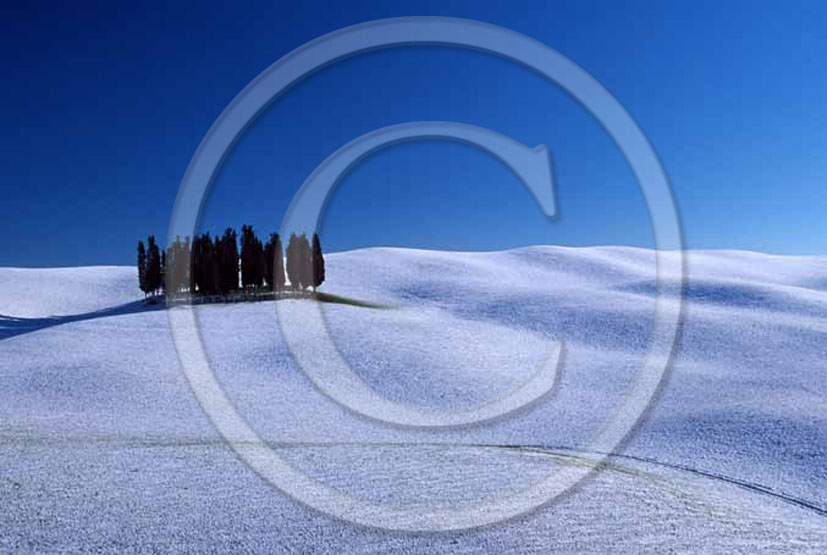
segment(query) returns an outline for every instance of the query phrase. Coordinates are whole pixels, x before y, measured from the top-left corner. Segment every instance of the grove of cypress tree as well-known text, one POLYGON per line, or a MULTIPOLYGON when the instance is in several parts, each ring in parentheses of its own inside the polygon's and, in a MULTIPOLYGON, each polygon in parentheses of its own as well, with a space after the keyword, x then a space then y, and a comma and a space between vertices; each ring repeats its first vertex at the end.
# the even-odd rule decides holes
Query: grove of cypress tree
POLYGON ((139 287, 147 295, 165 291, 174 294, 185 290, 206 295, 226 294, 239 289, 239 278, 243 287, 254 291, 265 286, 274 291, 283 290, 289 275, 290 286, 297 291, 310 287, 314 290, 325 281, 325 264, 318 234, 313 233, 312 246, 306 234, 291 234, 285 253, 279 233, 272 233, 265 245, 255 234, 251 225, 243 225, 240 240, 234 229, 228 227, 221 237, 212 238, 209 233, 197 235, 191 240, 187 236, 182 242, 179 236, 165 249, 160 248, 153 235, 138 243, 137 256, 139 287))

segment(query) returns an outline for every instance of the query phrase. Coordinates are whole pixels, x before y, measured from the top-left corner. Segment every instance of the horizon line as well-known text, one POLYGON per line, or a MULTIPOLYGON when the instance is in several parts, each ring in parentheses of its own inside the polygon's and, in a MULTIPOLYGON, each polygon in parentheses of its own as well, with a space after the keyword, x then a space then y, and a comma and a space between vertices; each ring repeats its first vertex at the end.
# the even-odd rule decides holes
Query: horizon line
MULTIPOLYGON (((461 250, 385 245, 366 246, 343 250, 324 252, 325 256, 351 253, 362 251, 382 249, 460 254, 492 254, 536 248, 553 248, 569 250, 581 250, 610 248, 617 249, 626 249, 655 252, 655 248, 632 245, 615 244, 593 245, 580 245, 576 246, 556 244, 546 244, 539 243, 500 249, 461 250)), ((684 254, 699 253, 742 253, 776 257, 797 258, 827 258, 827 253, 807 254, 776 253, 742 248, 686 248, 681 250, 684 254)), ((18 269, 22 270, 51 269, 101 268, 105 267, 126 268, 134 266, 134 264, 102 263, 97 264, 42 266, 27 265, 23 266, 0 265, 0 269, 18 269)), ((678 252, 678 249, 664 249, 663 252, 678 252)))

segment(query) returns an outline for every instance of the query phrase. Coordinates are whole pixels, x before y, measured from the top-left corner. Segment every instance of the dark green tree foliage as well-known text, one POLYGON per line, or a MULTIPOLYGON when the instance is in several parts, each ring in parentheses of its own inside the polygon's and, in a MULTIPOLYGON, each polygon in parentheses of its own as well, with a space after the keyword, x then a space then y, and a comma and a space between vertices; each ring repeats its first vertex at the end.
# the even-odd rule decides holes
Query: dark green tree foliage
POLYGON ((192 293, 202 290, 203 281, 202 274, 202 265, 201 265, 203 242, 202 235, 195 235, 192 241, 190 276, 190 289, 192 293))
POLYGON ((159 248, 155 241, 154 236, 150 235, 148 238, 148 253, 146 279, 146 284, 149 292, 155 293, 160 289, 162 280, 161 267, 161 256, 159 248))
POLYGON ((266 268, 264 249, 262 242, 253 234, 250 244, 249 263, 249 286, 253 288, 259 288, 263 286, 266 268))
POLYGON ((186 289, 193 290, 189 288, 191 283, 190 272, 192 263, 191 256, 191 248, 190 237, 186 236, 182 247, 184 251, 179 255, 180 273, 180 287, 186 289))
POLYGON ((303 289, 312 284, 312 251, 308 240, 305 234, 298 236, 291 234, 287 249, 287 274, 293 289, 303 289))
POLYGON ((145 247, 143 241, 139 241, 137 249, 137 262, 139 286, 140 290, 146 295, 149 291, 147 283, 147 257, 145 247))
POLYGON ((208 233, 196 237, 192 244, 192 271, 191 279, 193 289, 200 293, 207 294, 224 294, 238 290, 238 258, 237 237, 235 232, 232 228, 228 228, 222 237, 213 240, 208 233))
POLYGON ((219 293, 224 293, 236 291, 239 287, 238 272, 239 257, 237 235, 234 229, 228 227, 225 231, 223 236, 220 240, 216 239, 215 251, 216 250, 219 279, 217 286, 219 293))
POLYGON ((196 244, 199 240, 198 236, 195 236, 190 246, 190 254, 189 265, 187 269, 188 285, 189 291, 194 294, 197 290, 196 277, 196 244))
POLYGON ((159 288, 162 293, 165 293, 167 268, 166 261, 166 251, 161 250, 160 277, 159 284, 159 288))
POLYGON ((272 234, 270 238, 264 246, 263 259, 263 275, 265 286, 268 290, 275 290, 274 283, 274 248, 273 237, 272 234))
POLYGON ((255 259, 256 263, 255 280, 255 287, 263 287, 264 283, 266 263, 265 257, 264 246, 262 242, 259 238, 256 238, 255 245, 255 259))
POLYGON ((263 260, 264 268, 263 275, 266 289, 270 290, 274 290, 273 283, 274 264, 273 257, 273 250, 272 237, 264 246, 263 260))
POLYGON ((199 293, 206 294, 216 294, 218 291, 218 268, 213 241, 209 233, 206 233, 196 237, 193 243, 193 261, 192 270, 194 283, 199 293))
POLYGON ((180 237, 177 237, 175 242, 168 246, 165 252, 165 260, 167 267, 167 271, 165 272, 166 290, 171 293, 174 293, 178 291, 176 276, 177 270, 177 263, 176 265, 177 254, 176 250, 180 250, 180 237))
POLYGON ((325 264, 319 238, 317 233, 314 233, 312 240, 312 269, 311 284, 314 290, 324 282, 325 278, 325 264))
POLYGON ((241 280, 243 288, 249 288, 254 286, 256 282, 256 275, 258 263, 256 249, 256 238, 252 226, 243 225, 241 237, 241 280))

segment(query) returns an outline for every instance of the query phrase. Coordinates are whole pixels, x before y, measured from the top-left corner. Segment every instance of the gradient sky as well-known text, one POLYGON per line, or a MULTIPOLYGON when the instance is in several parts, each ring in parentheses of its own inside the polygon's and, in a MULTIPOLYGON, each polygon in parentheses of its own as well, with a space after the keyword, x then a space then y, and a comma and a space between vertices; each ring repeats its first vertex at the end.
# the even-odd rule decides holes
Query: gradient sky
MULTIPOLYGON (((150 232, 164 238, 179 182, 202 137, 222 110, 251 79, 284 54, 321 34, 366 20, 405 15, 444 15, 477 19, 509 27, 542 41, 565 54, 599 80, 624 105, 650 139, 672 181, 688 248, 742 248, 777 253, 827 253, 827 71, 827 4, 820 2, 725 3, 457 2, 444 1, 411 3, 275 2, 229 7, 202 3, 38 5, 2 8, 2 133, 0 266, 59 266, 134 263, 136 241, 150 232)), ((315 166, 344 143, 375 128, 415 120, 449 120, 489 127, 531 146, 548 144, 554 160, 559 219, 549 223, 519 181, 495 159, 473 148, 446 142, 408 143, 379 152, 349 174, 334 195, 322 227, 322 242, 330 252, 375 244, 475 251, 542 243, 573 245, 616 244, 651 246, 651 227, 639 188, 617 148, 587 112, 554 85, 509 62, 480 53, 439 47, 408 47, 374 52, 333 65, 299 84, 267 109, 239 142, 221 170, 206 206, 202 227, 210 232, 251 222, 261 235, 277 229, 290 198, 315 166)))

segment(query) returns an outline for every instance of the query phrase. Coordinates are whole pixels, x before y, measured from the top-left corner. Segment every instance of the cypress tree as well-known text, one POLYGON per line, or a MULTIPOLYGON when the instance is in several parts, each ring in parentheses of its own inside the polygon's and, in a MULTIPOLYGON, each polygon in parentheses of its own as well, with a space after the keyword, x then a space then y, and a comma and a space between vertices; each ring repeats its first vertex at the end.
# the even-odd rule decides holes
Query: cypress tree
POLYGON ((159 248, 155 241, 154 236, 150 235, 148 239, 147 283, 148 291, 155 293, 161 287, 161 258, 159 248))
POLYGON ((167 271, 166 260, 166 251, 162 250, 161 252, 160 273, 158 285, 161 293, 165 293, 166 283, 166 275, 167 271))
POLYGON ((298 239, 298 249, 299 271, 299 283, 301 290, 311 285, 313 281, 313 268, 312 251, 309 240, 305 234, 302 234, 298 239))
POLYGON ((286 253, 287 265, 286 269, 291 288, 295 290, 300 288, 300 270, 299 243, 297 236, 293 233, 291 233, 288 244, 286 253))
POLYGON ((284 262, 284 257, 281 239, 278 234, 273 234, 272 238, 273 242, 273 262, 274 266, 273 271, 273 286, 275 290, 280 290, 284 288, 286 282, 284 262))
POLYGON ((190 293, 192 294, 196 293, 197 287, 197 268, 198 246, 199 238, 197 235, 193 237, 190 247, 190 252, 188 273, 189 281, 188 285, 190 293))
POLYGON ((238 243, 236 231, 233 228, 227 227, 221 240, 216 239, 216 251, 218 255, 220 270, 220 287, 221 293, 233 292, 239 289, 239 267, 238 269, 239 261, 238 243))
POLYGON ((139 286, 140 290, 146 295, 149 291, 147 284, 147 257, 145 247, 143 241, 139 241, 137 249, 137 263, 139 286))
POLYGON ((265 275, 265 265, 266 265, 263 245, 261 240, 256 236, 254 243, 254 286, 259 288, 263 286, 265 275))
POLYGON ((273 238, 272 234, 270 238, 264 246, 263 258, 264 278, 266 286, 269 290, 274 290, 274 249, 273 238))
POLYGON ((190 277, 191 285, 190 283, 191 292, 195 293, 197 291, 203 292, 202 263, 202 236, 197 235, 193 238, 192 245, 191 264, 190 277))
POLYGON ((172 292, 177 293, 181 291, 185 285, 185 263, 184 244, 181 242, 180 237, 176 236, 176 239, 170 251, 172 256, 167 256, 167 267, 172 279, 166 281, 173 287, 172 292))
POLYGON ((208 232, 195 238, 193 245, 193 277, 194 283, 200 293, 205 294, 215 294, 217 290, 216 268, 213 242, 208 232))
POLYGON ((318 234, 314 232, 312 242, 312 278, 311 283, 314 290, 324 282, 325 278, 325 264, 318 234))
POLYGON ((215 295, 218 291, 218 280, 219 276, 218 267, 218 261, 215 246, 209 233, 205 233, 199 242, 198 267, 198 289, 206 295, 215 295))
POLYGON ((243 225, 241 237, 241 280, 243 288, 247 288, 255 285, 256 260, 255 245, 255 237, 252 226, 243 225))
POLYGON ((165 269, 163 282, 166 286, 168 292, 175 293, 179 292, 183 284, 183 270, 181 266, 183 265, 183 247, 179 237, 177 236, 174 242, 168 246, 165 255, 162 260, 165 269))
POLYGON ((225 242, 224 237, 216 236, 208 251, 208 258, 207 262, 210 275, 209 277, 212 294, 223 294, 229 291, 229 287, 227 286, 228 280, 226 274, 226 261, 225 242))
POLYGON ((186 235, 182 246, 179 260, 179 264, 181 268, 180 281, 181 287, 192 291, 191 284, 190 270, 192 263, 190 237, 186 235))
POLYGON ((220 240, 217 236, 214 242, 208 233, 204 245, 204 269, 205 293, 212 295, 220 292, 219 280, 220 276, 218 270, 218 252, 217 248, 220 240))

